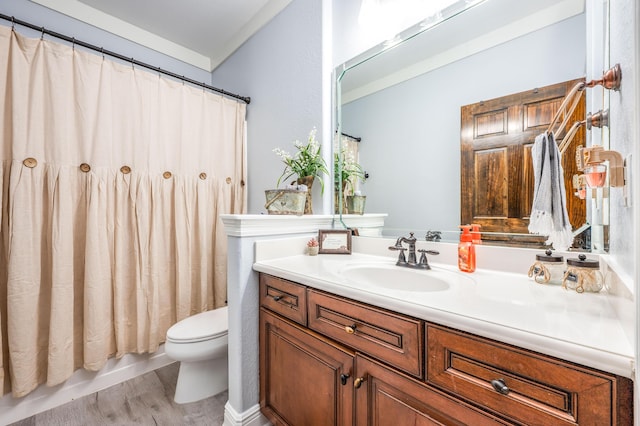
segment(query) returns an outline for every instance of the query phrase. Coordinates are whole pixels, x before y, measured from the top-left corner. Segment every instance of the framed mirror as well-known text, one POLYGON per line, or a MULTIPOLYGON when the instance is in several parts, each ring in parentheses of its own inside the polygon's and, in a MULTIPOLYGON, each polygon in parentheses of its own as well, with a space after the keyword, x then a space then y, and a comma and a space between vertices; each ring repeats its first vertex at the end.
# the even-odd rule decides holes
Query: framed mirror
MULTIPOLYGON (((359 163, 368 177, 358 188, 366 198, 366 212, 388 213, 383 236, 402 236, 411 231, 420 236, 431 230, 441 231, 444 241, 457 241, 461 216, 461 107, 513 94, 586 77, 588 55, 602 55, 602 52, 587 52, 587 24, 584 0, 541 0, 534 2, 514 2, 507 0, 486 0, 477 2, 458 1, 400 34, 392 43, 382 44, 336 67, 336 127, 338 131, 360 139, 358 153, 359 163)), ((586 228, 591 228, 593 203, 587 203, 587 212, 584 222, 586 228)), ((586 91, 588 111, 595 107, 586 91)), ((606 213, 598 212, 601 221, 608 223, 606 213)), ((568 196, 573 196, 573 188, 567 187, 568 196)), ((596 136, 587 135, 587 144, 596 136)))

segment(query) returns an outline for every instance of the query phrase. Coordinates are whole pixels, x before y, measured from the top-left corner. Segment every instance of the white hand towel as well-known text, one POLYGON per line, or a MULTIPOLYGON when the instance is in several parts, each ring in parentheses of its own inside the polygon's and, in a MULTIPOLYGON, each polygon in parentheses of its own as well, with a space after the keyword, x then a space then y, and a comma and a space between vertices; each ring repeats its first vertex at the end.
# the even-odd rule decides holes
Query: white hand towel
POLYGON ((557 250, 564 250, 570 247, 573 241, 572 229, 567 212, 563 170, 561 164, 561 156, 552 133, 546 132, 536 137, 532 150, 532 154, 535 186, 532 208, 528 229, 530 233, 549 236, 545 244, 551 244, 557 250))

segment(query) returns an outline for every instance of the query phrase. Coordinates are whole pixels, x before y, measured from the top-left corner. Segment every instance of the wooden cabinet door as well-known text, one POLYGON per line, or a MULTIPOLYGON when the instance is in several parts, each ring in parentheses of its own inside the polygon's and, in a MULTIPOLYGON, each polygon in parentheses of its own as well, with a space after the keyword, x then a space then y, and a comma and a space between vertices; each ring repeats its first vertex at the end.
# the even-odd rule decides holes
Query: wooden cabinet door
MULTIPOLYGON (((534 188, 534 180, 531 150, 535 137, 545 131, 566 95, 576 83, 584 80, 578 79, 461 107, 461 224, 477 223, 481 225, 482 240, 495 240, 510 243, 541 245, 547 238, 529 236, 528 227, 534 188), (486 233, 527 234, 522 236, 491 234, 486 233)), ((586 223, 586 202, 573 195, 572 176, 579 173, 575 161, 575 147, 585 144, 585 131, 583 126, 575 135, 572 144, 563 155, 562 164, 564 170, 569 218, 574 230, 586 223)), ((568 128, 576 121, 585 120, 585 97, 584 95, 569 120, 568 128)))
POLYGON ((353 424, 353 353, 323 337, 275 315, 261 307, 260 316, 260 402, 262 413, 275 425, 308 426, 347 426, 353 424))
POLYGON ((434 425, 472 425, 476 426, 510 424, 500 419, 473 407, 408 376, 394 370, 359 354, 356 357, 356 382, 363 380, 355 392, 356 415, 355 424, 360 426, 405 425, 421 426, 434 425))

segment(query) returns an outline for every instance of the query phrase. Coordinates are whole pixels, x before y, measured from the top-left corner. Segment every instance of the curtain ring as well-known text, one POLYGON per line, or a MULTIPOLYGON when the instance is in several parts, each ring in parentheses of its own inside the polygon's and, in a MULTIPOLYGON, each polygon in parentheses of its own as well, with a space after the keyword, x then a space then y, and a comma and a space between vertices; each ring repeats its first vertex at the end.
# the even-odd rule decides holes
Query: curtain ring
POLYGON ((133 70, 135 70, 134 65, 134 59, 132 56, 131 61, 131 65, 133 70))
POLYGON ((163 173, 163 177, 166 179, 167 179, 171 178, 172 174, 170 171, 166 171, 163 173))
POLYGON ((72 50, 75 50, 75 46, 76 40, 75 42, 75 37, 72 37, 72 50))
POLYGON ((199 178, 202 180, 205 180, 207 178, 207 174, 203 172, 199 174, 199 178))
POLYGON ((11 18, 11 30, 14 31, 15 31, 15 19, 13 15, 11 18))
POLYGON ((232 179, 229 177, 226 178, 226 183, 229 184, 232 182, 232 179))
POLYGON ((131 168, 130 167, 125 165, 120 168, 120 171, 124 174, 129 174, 131 172, 131 168))
POLYGON ((104 50, 103 46, 102 48, 101 46, 100 50, 103 60, 105 59, 104 50))
POLYGON ((82 163, 79 167, 82 172, 86 173, 90 171, 91 169, 90 165, 86 163, 82 163))
POLYGON ((43 40, 45 32, 45 28, 43 27, 41 27, 41 38, 39 39, 43 40))

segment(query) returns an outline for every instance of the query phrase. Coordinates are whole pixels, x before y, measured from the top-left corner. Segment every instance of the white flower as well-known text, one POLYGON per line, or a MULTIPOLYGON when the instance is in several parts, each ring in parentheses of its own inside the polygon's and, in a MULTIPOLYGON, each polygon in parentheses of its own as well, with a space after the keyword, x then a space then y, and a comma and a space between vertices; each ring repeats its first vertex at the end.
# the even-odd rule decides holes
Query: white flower
POLYGON ((271 150, 284 161, 290 160, 292 158, 290 154, 290 153, 279 148, 274 148, 276 149, 271 150))
POLYGON ((305 144, 297 140, 292 143, 298 151, 293 155, 279 148, 273 149, 273 152, 278 155, 285 165, 285 167, 276 185, 279 186, 281 181, 293 176, 301 177, 312 176, 320 181, 321 185, 324 186, 321 175, 325 174, 329 174, 325 161, 320 153, 321 147, 316 138, 316 129, 315 127, 309 132, 308 142, 305 144))

